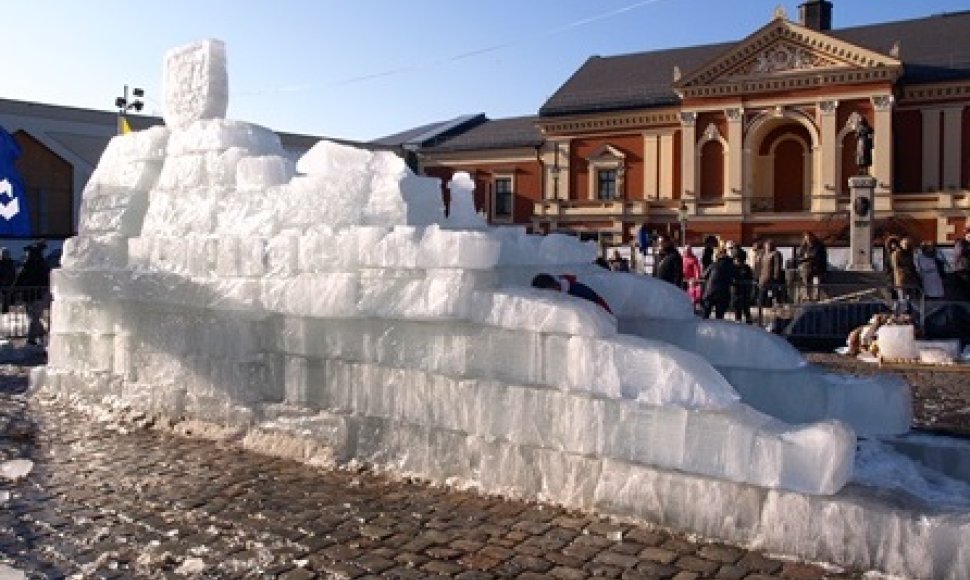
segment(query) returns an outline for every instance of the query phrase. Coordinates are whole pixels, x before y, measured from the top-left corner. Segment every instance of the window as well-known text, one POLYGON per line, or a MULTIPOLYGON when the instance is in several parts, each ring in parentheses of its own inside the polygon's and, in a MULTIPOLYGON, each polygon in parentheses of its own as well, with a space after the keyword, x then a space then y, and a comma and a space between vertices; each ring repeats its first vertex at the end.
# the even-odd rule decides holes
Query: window
POLYGON ((512 177, 496 177, 494 181, 494 197, 495 211, 494 215, 498 218, 511 218, 513 213, 513 196, 512 177))
POLYGON ((601 200, 614 200, 617 196, 617 169, 602 169, 597 171, 597 197, 601 200))

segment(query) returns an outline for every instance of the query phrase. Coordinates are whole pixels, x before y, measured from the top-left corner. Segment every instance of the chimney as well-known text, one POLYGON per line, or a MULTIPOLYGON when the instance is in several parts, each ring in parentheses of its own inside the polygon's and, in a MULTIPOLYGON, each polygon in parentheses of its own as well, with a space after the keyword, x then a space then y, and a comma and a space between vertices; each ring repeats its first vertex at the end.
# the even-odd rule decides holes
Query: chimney
POLYGON ((826 31, 831 30, 832 24, 832 2, 828 0, 808 0, 799 6, 800 16, 800 23, 806 27, 818 31, 826 31))

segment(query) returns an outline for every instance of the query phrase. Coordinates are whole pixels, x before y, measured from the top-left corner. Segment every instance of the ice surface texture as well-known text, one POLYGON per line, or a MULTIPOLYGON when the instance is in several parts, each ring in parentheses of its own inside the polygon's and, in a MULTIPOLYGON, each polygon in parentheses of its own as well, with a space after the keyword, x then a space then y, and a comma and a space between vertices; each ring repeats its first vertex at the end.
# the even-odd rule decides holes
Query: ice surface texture
POLYGON ((228 107, 228 80, 225 47, 222 41, 210 39, 172 49, 165 55, 163 85, 163 117, 167 127, 174 129, 181 129, 201 119, 224 118, 228 107))
MULTIPOLYGON (((113 138, 84 195, 79 235, 65 246, 64 266, 51 276, 54 295, 49 365, 32 376, 33 385, 153 411, 314 437, 342 459, 358 458, 439 481, 452 477, 490 491, 527 495, 570 505, 645 516, 713 535, 845 561, 892 560, 878 551, 884 530, 867 530, 865 542, 834 555, 818 538, 832 536, 861 505, 855 498, 811 499, 838 493, 852 477, 857 429, 874 433, 899 431, 908 392, 895 385, 866 384, 857 397, 835 395, 846 383, 817 374, 788 346, 763 332, 697 322, 685 293, 660 280, 593 269, 594 247, 565 235, 529 236, 520 228, 489 228, 475 211, 470 177, 458 174, 450 183, 450 216, 445 218, 439 180, 417 176, 394 153, 367 151, 322 140, 293 165, 270 130, 225 118, 225 62, 221 43, 211 41, 171 51, 166 72, 166 128, 113 138), (577 274, 610 302, 615 316, 590 302, 528 286, 539 271, 577 274), (807 516, 795 523, 777 504, 802 510, 838 506, 818 530, 807 516), (791 547, 775 531, 794 524, 805 531, 791 547), (857 420, 862 405, 869 419, 857 420)), ((865 512, 860 525, 879 523, 865 512)), ((905 537, 923 542, 918 529, 905 537)))
MULTIPOLYGON (((523 400, 511 401, 513 389, 524 386, 529 397, 557 397, 557 408, 570 410, 574 426, 602 400, 623 401, 616 413, 642 412, 628 423, 644 429, 645 442, 625 447, 598 432, 581 447, 612 456, 756 484, 817 493, 835 493, 851 476, 854 434, 843 426, 823 422, 793 429, 743 406, 735 389, 702 357, 665 342, 617 334, 617 319, 593 303, 527 286, 538 270, 577 271, 612 303, 618 317, 641 319, 658 315, 693 321, 686 299, 677 289, 651 279, 593 272, 591 247, 565 235, 528 236, 520 229, 486 229, 468 201, 462 229, 443 216, 438 181, 416 176, 395 155, 320 142, 290 169, 277 139, 262 128, 220 119, 201 119, 166 134, 164 158, 156 156, 163 136, 113 145, 106 160, 121 166, 120 158, 151 159, 155 172, 127 190, 129 221, 142 223, 137 236, 94 229, 69 244, 69 266, 53 273, 52 286, 58 298, 51 341, 51 367, 110 374, 134 385, 200 385, 175 398, 181 411, 210 418, 219 412, 205 405, 221 398, 234 409, 261 403, 266 393, 308 392, 326 408, 368 414, 333 393, 350 386, 359 393, 395 382, 389 377, 411 372, 403 387, 381 392, 381 396, 456 399, 454 388, 442 394, 432 388, 441 381, 483 380, 497 397, 499 425, 485 425, 460 411, 439 428, 492 437, 509 430, 507 407, 536 409, 523 400), (325 320, 317 351, 305 352, 298 343, 271 341, 276 321, 325 320), (329 367, 348 363, 341 383, 329 378, 292 388, 283 369, 329 367), (251 325, 244 333, 235 322, 214 324, 205 341, 191 337, 195 325, 216 315, 251 325), (685 449, 694 440, 709 456, 661 452, 658 448, 685 449), (695 417, 668 432, 662 408, 675 417, 695 417), (431 352, 408 347, 431 340, 439 347, 431 352), (248 335, 245 349, 220 347, 248 335), (740 451, 724 447, 733 440, 740 451), (812 469, 793 467, 807 461, 812 469)), ((542 435, 557 449, 564 444, 553 435, 557 413, 544 413, 532 428, 542 435)), ((472 194, 459 178, 453 184, 452 199, 472 194)), ((381 419, 400 420, 394 405, 382 408, 381 419)), ((469 393, 468 406, 484 407, 488 401, 469 393)), ((435 417, 416 417, 413 422, 435 427, 435 417)), ((284 337, 298 331, 298 322, 287 322, 284 337)), ((303 406, 307 401, 282 397, 282 401, 303 406)), ((92 212, 111 204, 91 205, 92 212)))

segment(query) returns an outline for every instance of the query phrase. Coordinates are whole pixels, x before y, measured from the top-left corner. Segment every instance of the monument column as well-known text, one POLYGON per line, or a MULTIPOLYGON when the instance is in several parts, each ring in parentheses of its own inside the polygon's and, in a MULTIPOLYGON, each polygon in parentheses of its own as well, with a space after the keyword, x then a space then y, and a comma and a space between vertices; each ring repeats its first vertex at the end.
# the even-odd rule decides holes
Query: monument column
POLYGON ((872 241, 873 235, 874 191, 878 182, 874 177, 867 175, 858 175, 848 178, 850 193, 850 258, 847 269, 854 271, 872 271, 872 241))
POLYGON ((874 143, 872 175, 876 180, 874 196, 875 211, 891 212, 893 208, 892 194, 893 180, 892 170, 893 156, 893 140, 892 107, 895 99, 891 94, 871 96, 874 113, 873 129, 874 133, 874 143))

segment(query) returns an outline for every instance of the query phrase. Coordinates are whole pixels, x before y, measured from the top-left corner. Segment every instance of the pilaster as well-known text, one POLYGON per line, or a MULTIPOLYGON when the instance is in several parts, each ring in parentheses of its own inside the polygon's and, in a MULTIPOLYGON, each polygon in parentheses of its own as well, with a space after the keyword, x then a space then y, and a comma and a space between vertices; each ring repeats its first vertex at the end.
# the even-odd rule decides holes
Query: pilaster
POLYGON ((922 119, 922 140, 923 144, 922 159, 922 191, 935 191, 939 189, 940 183, 940 174, 939 170, 940 158, 940 116, 941 110, 937 108, 921 109, 922 119))
POLYGON ((876 180, 874 195, 875 211, 892 211, 893 207, 892 196, 893 132, 892 111, 895 98, 890 94, 871 96, 871 101, 874 110, 873 131, 873 164, 871 168, 871 174, 876 180))
POLYGON ((962 136, 962 123, 963 105, 952 107, 948 107, 943 110, 943 165, 942 188, 945 192, 959 189, 961 184, 962 136))
POLYGON ((684 111, 680 113, 682 136, 681 144, 682 148, 682 165, 681 178, 682 184, 682 198, 696 200, 697 196, 696 171, 696 155, 695 151, 696 141, 696 122, 697 116, 696 112, 684 111))
POLYGON ((812 204, 812 212, 832 213, 837 211, 838 173, 838 168, 841 164, 841 157, 839 153, 839 145, 837 121, 837 114, 839 102, 835 100, 820 101, 817 105, 820 133, 820 151, 815 165, 819 173, 815 189, 811 192, 812 204))
POLYGON ((644 153, 643 157, 644 161, 643 167, 644 175, 644 198, 648 200, 657 199, 659 196, 659 168, 662 162, 660 144, 660 136, 655 133, 644 133, 644 153))
POLYGON ((675 141, 673 132, 665 132, 659 135, 660 156, 658 164, 658 168, 659 174, 658 179, 659 189, 658 193, 660 199, 673 199, 674 195, 673 189, 674 177, 674 145, 675 141))
POLYGON ((557 199, 568 200, 569 196, 570 169, 569 162, 569 140, 548 140, 541 155, 544 168, 544 199, 551 200, 557 199))
POLYGON ((739 107, 726 109, 725 114, 727 120, 728 162, 727 180, 728 178, 726 198, 740 197, 744 194, 743 187, 743 126, 744 110, 739 107))

